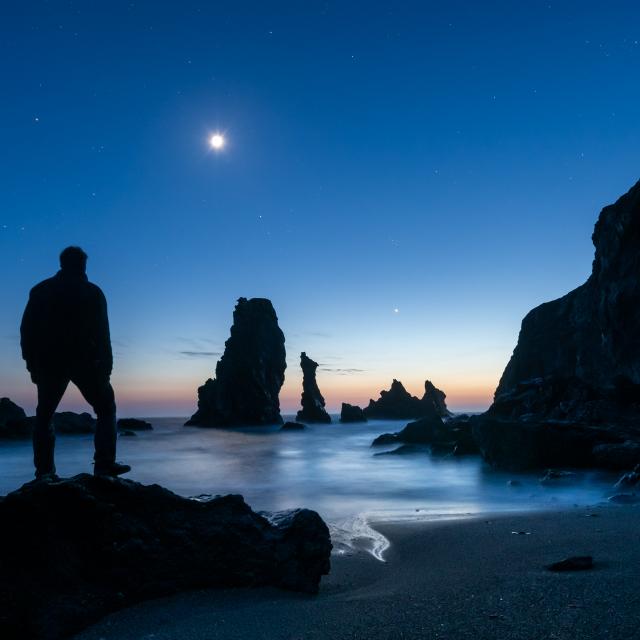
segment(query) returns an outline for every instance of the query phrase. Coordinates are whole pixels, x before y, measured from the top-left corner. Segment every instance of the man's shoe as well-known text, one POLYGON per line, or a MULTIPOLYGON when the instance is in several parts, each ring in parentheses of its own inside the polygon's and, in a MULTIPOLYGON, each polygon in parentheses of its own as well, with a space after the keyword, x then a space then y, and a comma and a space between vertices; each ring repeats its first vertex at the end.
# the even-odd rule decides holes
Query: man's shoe
POLYGON ((108 464, 96 464, 94 467, 94 475, 99 476, 105 476, 116 477, 123 474, 127 473, 131 470, 131 466, 116 462, 108 464))

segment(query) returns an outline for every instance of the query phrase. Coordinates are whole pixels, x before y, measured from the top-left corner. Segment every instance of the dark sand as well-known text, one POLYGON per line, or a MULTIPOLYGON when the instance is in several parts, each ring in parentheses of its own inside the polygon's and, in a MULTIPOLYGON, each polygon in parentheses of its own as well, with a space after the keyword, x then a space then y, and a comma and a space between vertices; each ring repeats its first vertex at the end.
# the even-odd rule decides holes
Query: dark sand
POLYGON ((318 597, 287 593, 273 589, 200 591, 148 602, 110 616, 76 637, 80 640, 129 640, 340 639, 465 638, 474 639, 629 639, 640 638, 640 508, 631 506, 603 506, 562 512, 484 517, 463 521, 376 525, 392 542, 384 564, 365 554, 334 558, 332 574, 324 579, 318 597), (544 566, 570 555, 594 555, 594 570, 560 574, 547 571, 544 566), (531 535, 515 535, 513 531, 527 531, 531 535))

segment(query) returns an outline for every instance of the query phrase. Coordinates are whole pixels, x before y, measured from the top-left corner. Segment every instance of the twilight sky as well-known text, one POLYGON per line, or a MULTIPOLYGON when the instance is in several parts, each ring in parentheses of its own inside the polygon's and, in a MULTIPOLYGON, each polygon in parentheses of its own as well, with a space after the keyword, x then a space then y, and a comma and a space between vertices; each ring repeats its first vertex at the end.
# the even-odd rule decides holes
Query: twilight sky
MULTIPOLYGON (((32 411, 35 395, 19 354, 18 326, 30 286, 55 272, 60 249, 78 243, 89 253, 89 276, 108 296, 115 355, 114 381, 121 415, 189 415, 195 408, 196 388, 212 373, 228 333, 238 296, 271 298, 286 336, 289 367, 281 399, 284 411, 296 410, 301 389, 300 350, 321 363, 318 380, 332 410, 343 401, 363 403, 397 377, 418 394, 426 377, 447 392, 450 407, 459 410, 485 408, 516 342, 521 318, 528 310, 581 284, 589 273, 593 252, 590 235, 600 208, 616 199, 640 177, 640 6, 636 1, 596 2, 315 2, 152 2, 13 2, 0 9, 0 176, 0 281, 0 391, 32 411), (215 130, 226 134, 227 148, 215 154, 206 143, 215 130)), ((85 406, 73 392, 63 406, 76 410, 85 406)))

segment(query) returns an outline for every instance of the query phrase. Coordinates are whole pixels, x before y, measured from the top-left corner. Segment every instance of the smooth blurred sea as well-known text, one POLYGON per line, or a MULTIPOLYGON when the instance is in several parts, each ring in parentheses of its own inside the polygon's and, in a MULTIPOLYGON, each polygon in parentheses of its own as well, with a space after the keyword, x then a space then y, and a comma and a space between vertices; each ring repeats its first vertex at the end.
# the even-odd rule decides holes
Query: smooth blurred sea
MULTIPOLYGON (((458 458, 430 456, 426 451, 407 455, 373 455, 396 447, 370 447, 371 441, 381 433, 399 431, 407 421, 373 421, 362 424, 309 425, 305 431, 279 431, 279 427, 262 427, 227 429, 205 429, 183 426, 184 418, 149 418, 155 429, 132 437, 119 437, 117 459, 132 465, 133 471, 125 477, 145 483, 158 483, 184 496, 238 493, 256 510, 278 510, 303 506, 317 510, 331 525, 336 549, 344 553, 358 542, 375 555, 381 555, 385 542, 367 525, 376 521, 388 521, 461 517, 473 514, 557 508, 591 505, 604 501, 611 492, 615 476, 594 471, 580 472, 572 479, 547 486, 539 482, 541 474, 496 473, 475 456, 458 458), (508 480, 516 480, 515 486, 508 484, 508 480)), ((29 441, 11 442, 0 442, 0 493, 7 493, 33 478, 31 445, 29 441)), ((92 470, 92 436, 57 436, 56 462, 59 475, 68 476, 92 470)))

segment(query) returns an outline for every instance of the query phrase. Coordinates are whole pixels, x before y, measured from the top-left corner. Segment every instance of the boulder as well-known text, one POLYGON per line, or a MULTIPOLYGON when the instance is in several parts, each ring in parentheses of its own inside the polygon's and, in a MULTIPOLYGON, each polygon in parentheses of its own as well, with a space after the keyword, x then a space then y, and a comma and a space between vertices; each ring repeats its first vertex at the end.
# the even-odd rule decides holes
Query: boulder
POLYGON ((346 403, 342 403, 340 418, 340 422, 345 423, 349 423, 366 422, 367 420, 361 407, 354 405, 346 403))
POLYGON ((593 568, 593 560, 592 556, 572 556, 546 566, 547 569, 554 572, 561 572, 578 571, 589 570, 593 568))
MULTIPOLYGON (((57 434, 71 435, 80 434, 93 434, 95 431, 96 419, 89 412, 77 413, 69 411, 65 412, 55 412, 52 423, 57 434)), ((21 418, 9 420, 4 427, 0 424, 0 437, 27 438, 31 437, 34 426, 35 420, 34 416, 27 417, 23 415, 21 418)))
POLYGON ((79 414, 72 412, 61 412, 54 414, 53 423, 56 433, 63 434, 91 434, 95 432, 96 419, 91 414, 84 412, 79 414))
POLYGON ((152 430, 153 428, 152 424, 144 420, 133 418, 122 418, 117 421, 117 425, 119 429, 123 430, 140 431, 152 430))
POLYGON ((31 428, 27 421, 25 411, 19 406, 6 397, 0 398, 0 439, 11 439, 28 438, 31 434, 31 428))
POLYGON ((259 298, 240 298, 234 311, 230 338, 226 341, 224 354, 216 365, 216 379, 209 379, 198 390, 198 410, 186 424, 204 427, 281 424, 279 393, 283 383, 286 366, 285 337, 278 325, 278 319, 270 300, 259 298))
POLYGON ((457 422, 453 420, 445 422, 437 415, 432 416, 408 423, 402 430, 396 433, 383 434, 374 439, 371 446, 375 446, 402 443, 413 445, 428 445, 434 454, 450 453, 460 455, 479 453, 471 433, 471 426, 468 421, 457 422))
POLYGON ((301 366, 303 373, 303 390, 301 400, 302 409, 297 412, 296 420, 308 423, 331 423, 331 419, 325 408, 325 401, 319 389, 316 379, 316 372, 318 363, 309 358, 304 351, 301 354, 301 366))
POLYGON ((132 481, 84 474, 53 482, 35 481, 0 499, 0 623, 0 638, 54 640, 68 637, 108 613, 147 599, 169 595, 183 590, 216 587, 249 587, 267 585, 316 594, 321 577, 329 572, 331 543, 327 526, 315 512, 304 509, 272 514, 255 514, 238 494, 204 500, 185 499, 157 485, 146 486, 132 481))
POLYGON ((286 431, 303 430, 306 428, 304 424, 298 422, 288 421, 281 426, 280 431, 286 431))

